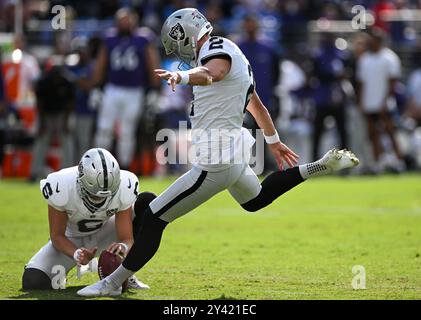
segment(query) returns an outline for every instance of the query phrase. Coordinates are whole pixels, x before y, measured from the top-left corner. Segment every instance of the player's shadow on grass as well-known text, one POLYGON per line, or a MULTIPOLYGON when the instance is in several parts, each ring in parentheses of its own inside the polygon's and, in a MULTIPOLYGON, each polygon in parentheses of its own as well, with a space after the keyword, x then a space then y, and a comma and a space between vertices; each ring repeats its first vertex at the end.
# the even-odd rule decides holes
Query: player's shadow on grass
POLYGON ((210 300, 238 300, 238 298, 234 297, 227 296, 224 294, 221 295, 221 296, 210 300))
MULTIPOLYGON (((65 290, 35 290, 27 291, 22 289, 18 290, 22 293, 19 295, 14 296, 10 296, 7 298, 16 300, 25 299, 50 300, 83 300, 98 299, 95 297, 83 297, 77 295, 77 291, 81 289, 86 286, 74 286, 66 288, 65 290)), ((106 297, 116 300, 140 300, 137 298, 132 298, 125 293, 123 296, 106 297)))

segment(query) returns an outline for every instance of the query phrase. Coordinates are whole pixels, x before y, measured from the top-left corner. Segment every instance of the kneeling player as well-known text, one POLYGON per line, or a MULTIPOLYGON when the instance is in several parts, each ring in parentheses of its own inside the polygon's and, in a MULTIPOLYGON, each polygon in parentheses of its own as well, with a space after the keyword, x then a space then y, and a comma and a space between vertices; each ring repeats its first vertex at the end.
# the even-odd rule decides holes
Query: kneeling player
MULTIPOLYGON (((82 157, 78 166, 67 168, 51 174, 40 182, 40 187, 48 205, 50 241, 26 264, 22 279, 22 286, 24 290, 39 289, 52 289, 52 279, 60 268, 67 274, 75 265, 86 265, 95 257, 96 253, 106 249, 111 252, 125 255, 133 244, 133 224, 134 230, 138 230, 137 225, 139 218, 133 219, 133 207, 136 208, 138 191, 138 179, 133 173, 120 169, 116 160, 106 149, 95 148, 87 151, 82 157)), ((133 275, 128 282, 128 288, 147 289, 150 287, 137 280, 133 275)))

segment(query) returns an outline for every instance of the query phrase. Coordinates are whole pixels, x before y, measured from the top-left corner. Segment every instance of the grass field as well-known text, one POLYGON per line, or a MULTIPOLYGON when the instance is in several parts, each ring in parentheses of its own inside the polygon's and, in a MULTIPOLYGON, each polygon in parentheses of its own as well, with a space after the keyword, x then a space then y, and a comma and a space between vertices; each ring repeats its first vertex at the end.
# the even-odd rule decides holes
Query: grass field
MULTIPOLYGON (((154 259, 136 275, 151 286, 151 290, 125 293, 121 299, 214 299, 218 298, 237 299, 421 299, 421 175, 404 175, 363 178, 322 178, 306 182, 284 196, 269 207, 256 214, 246 213, 232 200, 227 192, 221 193, 201 207, 176 221, 166 229, 161 247, 154 259), (354 265, 363 265, 366 271, 366 290, 353 290, 351 284, 354 275, 351 270, 354 265)), ((81 287, 97 280, 97 275, 87 274, 79 282, 73 269, 68 276, 68 289, 54 292, 24 292, 20 289, 23 266, 28 260, 48 239, 46 205, 37 186, 18 181, 0 181, 0 299, 78 299, 75 292, 81 287)), ((141 179, 141 189, 159 192, 171 183, 171 179, 141 179)))

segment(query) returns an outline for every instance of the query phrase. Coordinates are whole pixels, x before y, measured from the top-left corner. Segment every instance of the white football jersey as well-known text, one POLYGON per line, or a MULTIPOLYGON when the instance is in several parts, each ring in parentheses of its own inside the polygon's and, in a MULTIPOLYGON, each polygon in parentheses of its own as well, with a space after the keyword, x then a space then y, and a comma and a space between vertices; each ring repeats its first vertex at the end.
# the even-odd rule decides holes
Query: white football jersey
POLYGON ((196 165, 208 171, 217 171, 230 166, 234 161, 238 162, 249 161, 245 156, 249 151, 254 142, 253 136, 246 130, 242 130, 243 119, 246 107, 254 91, 255 84, 251 67, 247 59, 236 44, 230 40, 222 37, 211 37, 204 43, 199 52, 197 62, 198 66, 204 65, 210 57, 229 56, 231 60, 231 69, 222 80, 207 86, 193 86, 194 99, 192 103, 190 115, 192 127, 192 143, 196 150, 196 165))
POLYGON ((136 175, 128 171, 122 170, 120 172, 121 181, 119 189, 116 194, 105 202, 103 206, 93 213, 85 206, 79 194, 77 181, 78 173, 78 167, 74 166, 49 174, 46 179, 40 180, 40 188, 44 197, 49 205, 60 211, 64 212, 68 217, 68 221, 66 231, 66 236, 71 237, 75 237, 91 235, 97 232, 109 218, 118 212, 128 209, 135 203, 137 197, 139 181, 136 175))

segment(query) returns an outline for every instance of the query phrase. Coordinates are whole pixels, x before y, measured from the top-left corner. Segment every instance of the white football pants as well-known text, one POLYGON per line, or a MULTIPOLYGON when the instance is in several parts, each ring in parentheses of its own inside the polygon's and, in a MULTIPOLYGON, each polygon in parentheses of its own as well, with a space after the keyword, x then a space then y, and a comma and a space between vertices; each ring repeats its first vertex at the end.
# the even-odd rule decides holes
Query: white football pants
POLYGON ((205 171, 195 166, 179 178, 173 183, 169 187, 150 203, 150 207, 154 215, 167 222, 171 222, 189 212, 211 198, 218 193, 227 189, 235 200, 241 205, 253 199, 258 196, 261 190, 261 186, 260 181, 249 165, 245 163, 243 164, 235 164, 226 169, 220 171, 212 172, 205 171))

